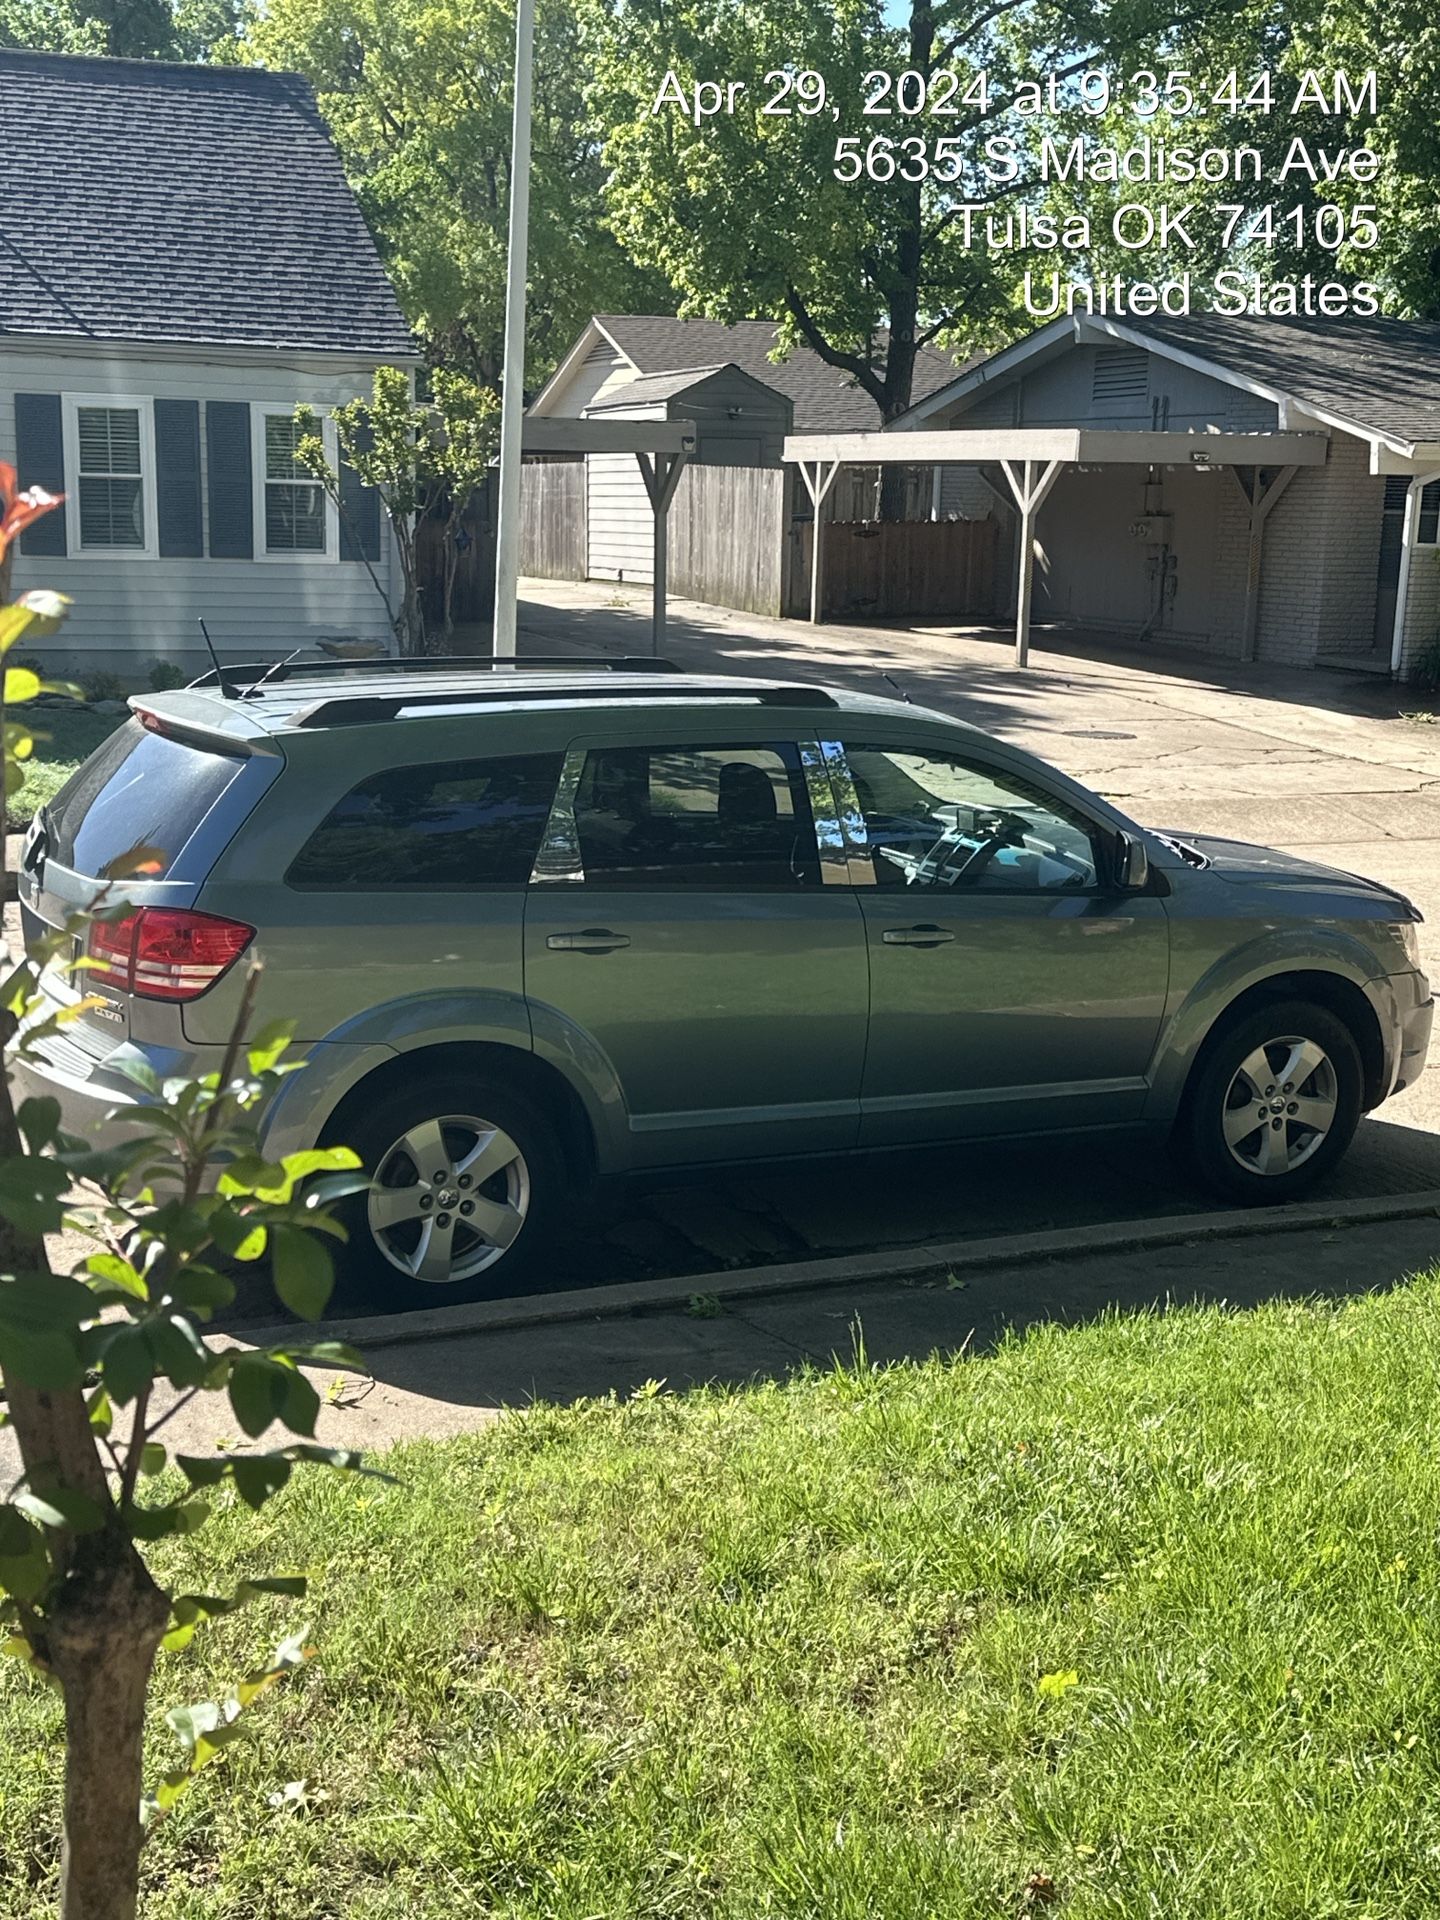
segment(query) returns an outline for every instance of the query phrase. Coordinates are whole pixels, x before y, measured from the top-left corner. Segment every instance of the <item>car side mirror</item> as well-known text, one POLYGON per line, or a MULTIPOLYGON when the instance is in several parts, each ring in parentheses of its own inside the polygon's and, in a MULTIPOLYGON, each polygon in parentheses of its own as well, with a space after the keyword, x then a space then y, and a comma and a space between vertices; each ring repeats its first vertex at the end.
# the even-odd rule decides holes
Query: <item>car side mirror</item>
POLYGON ((1123 832, 1117 836, 1117 869, 1120 886, 1127 892, 1141 892, 1149 885, 1150 871, 1147 849, 1141 840, 1123 832))

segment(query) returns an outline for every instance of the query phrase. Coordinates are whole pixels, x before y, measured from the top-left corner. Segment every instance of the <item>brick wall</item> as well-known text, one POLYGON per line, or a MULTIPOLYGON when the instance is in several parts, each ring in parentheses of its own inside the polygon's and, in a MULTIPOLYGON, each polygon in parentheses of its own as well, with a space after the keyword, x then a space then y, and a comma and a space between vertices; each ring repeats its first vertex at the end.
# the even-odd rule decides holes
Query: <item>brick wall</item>
MULTIPOLYGON (((1325 466, 1300 469, 1266 523, 1257 640, 1257 659, 1267 664, 1312 665, 1330 658, 1370 654, 1375 646, 1376 588, 1385 482, 1370 473, 1367 444, 1337 432, 1330 442, 1325 466)), ((1243 550, 1245 539, 1243 524, 1235 534, 1243 550)))
POLYGON ((1399 678, 1403 680, 1415 679, 1423 658, 1434 650, 1440 637, 1440 547, 1415 547, 1411 562, 1399 678))

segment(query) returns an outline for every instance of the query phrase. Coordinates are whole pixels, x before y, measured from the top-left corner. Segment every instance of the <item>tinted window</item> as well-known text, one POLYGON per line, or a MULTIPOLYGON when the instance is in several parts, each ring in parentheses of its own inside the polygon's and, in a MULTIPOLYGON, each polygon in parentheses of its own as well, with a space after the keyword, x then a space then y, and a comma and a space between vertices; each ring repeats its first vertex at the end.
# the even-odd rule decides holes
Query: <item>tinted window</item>
POLYGON ((819 884, 819 871, 810 810, 796 748, 788 744, 706 747, 630 747, 591 751, 586 760, 574 803, 580 855, 586 881, 609 885, 638 886, 693 884, 747 888, 819 884))
POLYGON ((361 782, 336 805, 295 859, 286 878, 295 886, 355 890, 411 888, 436 891, 488 885, 523 885, 529 877, 554 794, 562 756, 558 753, 393 769, 361 782))
POLYGON ((63 865, 89 877, 164 878, 195 829, 238 774, 243 760, 147 731, 136 718, 119 727, 82 766, 48 807, 49 852, 63 865))
POLYGON ((1020 891, 1079 890, 1097 886, 1097 854, 1089 825, 1059 802, 1011 774, 1000 775, 946 754, 861 746, 847 748, 847 758, 865 823, 878 886, 1020 891))

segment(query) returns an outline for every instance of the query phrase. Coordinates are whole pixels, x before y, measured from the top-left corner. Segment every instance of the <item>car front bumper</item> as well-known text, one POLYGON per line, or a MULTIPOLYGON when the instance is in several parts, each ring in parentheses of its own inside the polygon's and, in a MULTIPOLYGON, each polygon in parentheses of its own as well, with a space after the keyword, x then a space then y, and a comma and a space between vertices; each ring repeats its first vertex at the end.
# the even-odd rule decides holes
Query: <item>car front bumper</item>
POLYGON ((1386 977, 1369 982, 1367 993, 1379 1021, 1384 1045, 1384 1066, 1381 1089, 1376 1104, 1415 1084, 1425 1068, 1434 1020, 1434 1002, 1426 975, 1416 971, 1386 977))

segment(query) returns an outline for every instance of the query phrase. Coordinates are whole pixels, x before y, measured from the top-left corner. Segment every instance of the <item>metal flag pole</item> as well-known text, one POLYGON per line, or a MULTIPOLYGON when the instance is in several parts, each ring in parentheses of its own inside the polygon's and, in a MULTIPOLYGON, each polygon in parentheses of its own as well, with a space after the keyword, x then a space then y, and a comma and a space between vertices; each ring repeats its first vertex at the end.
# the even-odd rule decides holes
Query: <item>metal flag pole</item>
POLYGON ((499 460, 499 489, 493 651, 496 657, 514 658, 516 650, 521 498, 522 431, 524 397, 526 306, 531 137, 534 0, 517 0, 513 125, 512 135, 503 376, 499 460))

